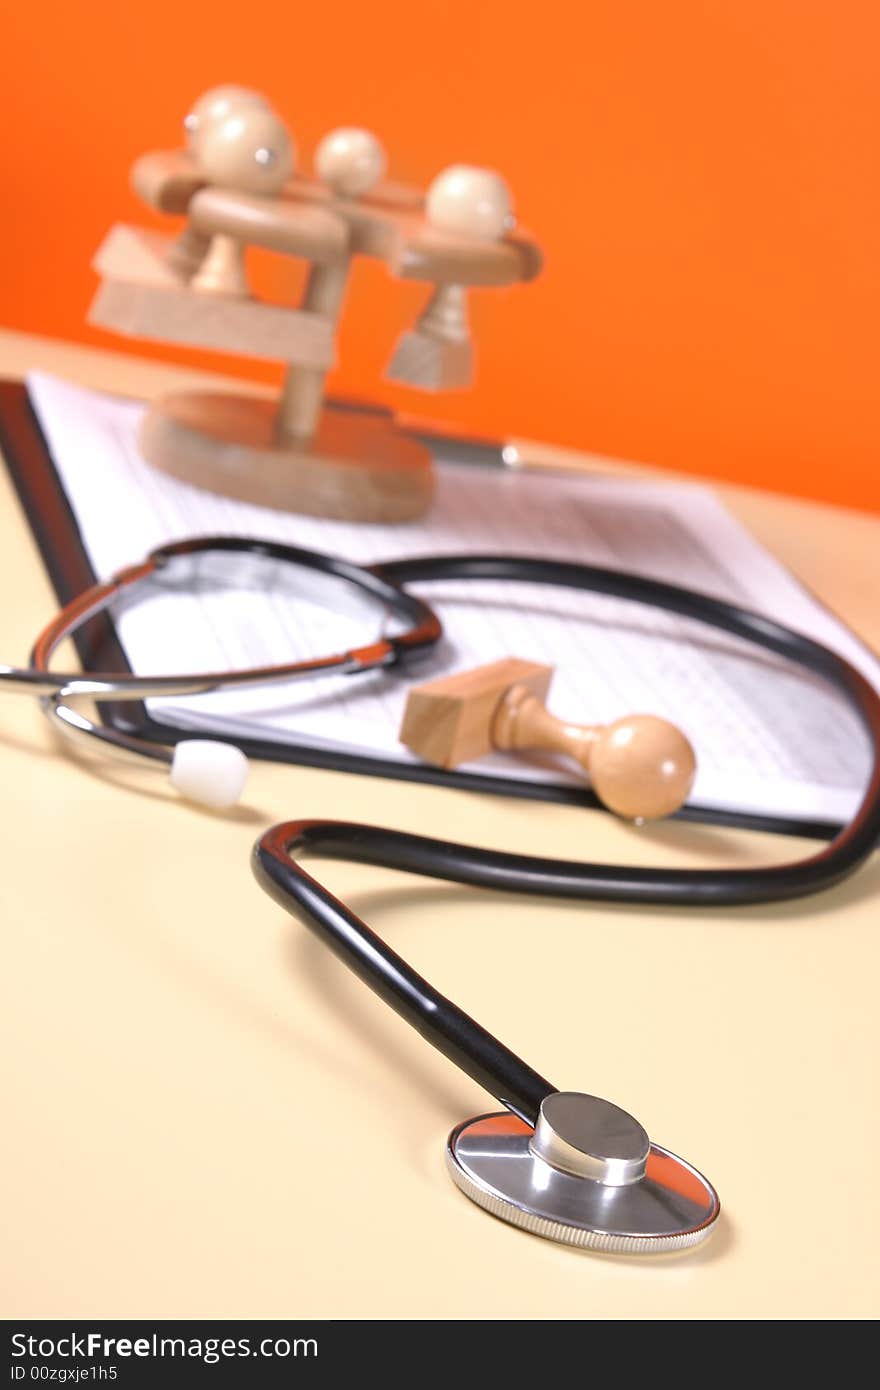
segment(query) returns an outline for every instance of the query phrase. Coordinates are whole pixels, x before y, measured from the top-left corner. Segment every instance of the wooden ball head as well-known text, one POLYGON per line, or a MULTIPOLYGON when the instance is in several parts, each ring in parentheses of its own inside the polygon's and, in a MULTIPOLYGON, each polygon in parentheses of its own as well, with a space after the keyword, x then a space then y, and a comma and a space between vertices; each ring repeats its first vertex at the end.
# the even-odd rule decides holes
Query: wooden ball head
POLYGON ((315 168, 318 178, 338 197, 348 199, 358 198, 370 192, 384 176, 387 166, 387 158, 383 145, 373 133, 364 129, 345 127, 332 131, 321 140, 315 155, 315 168))
POLYGON ((195 153, 201 139, 207 130, 224 121, 231 115, 249 106, 256 106, 267 110, 271 109, 268 99, 260 92, 235 84, 225 84, 208 90, 195 101, 184 119, 183 125, 187 147, 195 153))
POLYGON ((455 165, 442 171, 432 182, 426 196, 426 216, 433 226, 453 234, 472 236, 491 241, 499 239, 514 226, 511 195, 504 179, 494 171, 471 166, 455 165))
POLYGON ((675 813, 685 802, 695 778, 696 761, 692 746, 680 730, 667 721, 651 715, 629 715, 605 726, 574 724, 553 716, 544 706, 553 672, 552 667, 511 658, 414 688, 409 694, 400 736, 403 743, 426 760, 449 769, 494 750, 520 752, 531 750, 560 753, 573 760, 589 777, 594 792, 606 807, 625 819, 639 821, 656 819, 675 813))

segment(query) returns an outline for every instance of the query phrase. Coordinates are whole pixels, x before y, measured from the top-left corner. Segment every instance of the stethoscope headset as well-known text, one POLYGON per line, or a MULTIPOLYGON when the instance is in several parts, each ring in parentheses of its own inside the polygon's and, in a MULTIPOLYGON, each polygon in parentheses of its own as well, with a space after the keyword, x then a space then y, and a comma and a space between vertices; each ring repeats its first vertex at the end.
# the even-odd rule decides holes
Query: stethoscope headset
POLYGON ((468 1120, 452 1131, 447 1144, 447 1166, 456 1185, 485 1210, 531 1232, 577 1246, 622 1253, 674 1250, 699 1243, 711 1230, 721 1209, 712 1185, 685 1161, 652 1143, 636 1119, 607 1101, 578 1092, 561 1092, 427 982, 301 864, 301 858, 346 859, 467 885, 533 895, 653 905, 720 907, 791 899, 829 889, 861 865, 880 840, 880 695, 845 658, 773 620, 713 597, 640 576, 582 564, 506 555, 438 555, 364 566, 277 543, 209 536, 167 545, 68 603, 37 639, 28 669, 0 667, 0 688, 36 694, 53 723, 69 737, 167 767, 174 785, 189 798, 219 808, 239 799, 248 764, 239 748, 216 740, 184 739, 171 749, 102 724, 83 706, 97 700, 139 701, 159 696, 182 696, 332 674, 352 675, 403 666, 438 642, 443 628, 432 608, 405 586, 447 580, 505 580, 583 590, 653 606, 724 631, 808 669, 845 696, 871 740, 872 764, 866 790, 852 819, 824 848, 798 861, 760 868, 691 870, 573 862, 486 850, 374 826, 332 821, 300 820, 277 825, 259 837, 252 863, 258 882, 282 907, 307 925, 354 973, 441 1052, 501 1102, 505 1111, 468 1120), (232 553, 266 557, 340 579, 383 611, 393 632, 359 648, 304 662, 230 672, 144 677, 106 673, 58 673, 49 668, 54 649, 122 597, 131 599, 144 580, 232 553))

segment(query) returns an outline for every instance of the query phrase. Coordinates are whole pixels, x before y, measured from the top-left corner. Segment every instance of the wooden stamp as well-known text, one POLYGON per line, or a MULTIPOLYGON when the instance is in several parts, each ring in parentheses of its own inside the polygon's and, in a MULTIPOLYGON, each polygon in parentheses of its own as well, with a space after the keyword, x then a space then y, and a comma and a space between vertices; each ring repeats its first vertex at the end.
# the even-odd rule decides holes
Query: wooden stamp
POLYGON ((467 290, 525 282, 539 273, 542 255, 534 241, 514 229, 510 195, 501 176, 489 171, 454 165, 437 176, 427 193, 385 181, 386 154, 375 134, 349 126, 329 133, 316 149, 314 178, 295 173, 297 154, 291 135, 264 95, 246 88, 224 85, 201 96, 185 119, 185 148, 142 156, 131 170, 134 190, 152 209, 187 221, 173 239, 126 226, 113 228, 94 260, 102 282, 90 308, 90 322, 119 333, 284 361, 285 379, 274 409, 241 396, 179 395, 152 404, 140 440, 149 462, 187 482, 245 500, 328 517, 395 522, 414 519, 430 506, 434 482, 426 446, 399 430, 390 414, 369 407, 336 413, 324 407, 325 376, 335 361, 335 342, 353 262, 360 256, 382 261, 393 276, 429 283, 430 297, 414 328, 402 336, 389 361, 388 377, 428 391, 469 385, 474 359, 466 313, 467 290), (260 303, 248 287, 247 252, 253 246, 306 260, 310 265, 300 305, 260 303))
POLYGON ((545 706, 554 668, 516 658, 508 658, 414 688, 409 693, 400 733, 401 742, 424 760, 449 769, 486 755, 493 750, 522 752, 533 750, 558 753, 575 762, 589 778, 595 794, 609 809, 624 818, 637 821, 655 819, 672 814, 683 806, 695 778, 696 760, 692 746, 679 728, 653 715, 629 715, 605 726, 568 723, 551 714, 545 706))
MULTIPOLYGON (((469 385, 472 379, 473 357, 466 312, 466 298, 463 285, 444 276, 431 296, 415 328, 401 337, 388 369, 389 378, 427 389, 449 389, 469 385)), ((465 166, 453 166, 439 175, 428 190, 425 209, 428 225, 453 239, 463 237, 477 238, 487 243, 497 243, 515 226, 509 192, 502 178, 493 172, 465 166)))

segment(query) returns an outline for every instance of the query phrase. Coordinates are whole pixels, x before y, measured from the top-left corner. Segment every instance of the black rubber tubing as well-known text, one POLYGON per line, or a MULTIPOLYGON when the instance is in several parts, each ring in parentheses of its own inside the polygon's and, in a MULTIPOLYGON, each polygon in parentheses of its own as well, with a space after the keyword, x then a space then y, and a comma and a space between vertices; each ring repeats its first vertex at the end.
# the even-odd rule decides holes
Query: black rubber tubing
POLYGON ((377 865, 462 884, 538 895, 659 905, 719 907, 792 899, 829 888, 854 871, 876 847, 880 833, 880 695, 849 662, 815 641, 772 620, 709 596, 639 576, 588 566, 519 556, 431 556, 375 566, 376 573, 398 585, 453 579, 520 581, 584 589, 659 607, 734 634, 813 671, 845 695, 866 728, 872 745, 872 765, 864 796, 850 823, 822 850, 798 861, 763 868, 692 870, 588 864, 487 850, 378 827, 346 822, 303 820, 277 825, 263 835, 254 847, 253 868, 259 883, 282 906, 314 931, 354 972, 434 1046, 527 1123, 535 1124, 542 1099, 557 1089, 422 978, 339 899, 300 866, 301 854, 377 865))

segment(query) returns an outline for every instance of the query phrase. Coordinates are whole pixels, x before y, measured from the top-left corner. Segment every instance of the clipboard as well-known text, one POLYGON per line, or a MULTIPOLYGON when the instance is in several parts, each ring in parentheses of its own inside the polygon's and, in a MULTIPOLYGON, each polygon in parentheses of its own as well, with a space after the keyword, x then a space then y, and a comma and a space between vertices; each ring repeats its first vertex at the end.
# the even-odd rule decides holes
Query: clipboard
MULTIPOLYGON (((63 605, 97 581, 78 525, 23 382, 0 380, 0 443, 8 471, 34 537, 59 604, 63 605)), ((435 768, 429 765, 402 763, 370 754, 324 749, 291 742, 230 738, 250 758, 303 765, 337 771, 439 785, 479 793, 597 808, 601 805, 589 788, 435 768)), ((840 824, 685 805, 675 818, 685 821, 826 840, 837 834, 840 824)), ((83 668, 132 673, 111 618, 101 614, 82 627, 73 639, 83 668)), ((193 736, 193 732, 153 720, 142 702, 103 702, 98 709, 108 727, 166 746, 193 736)))

